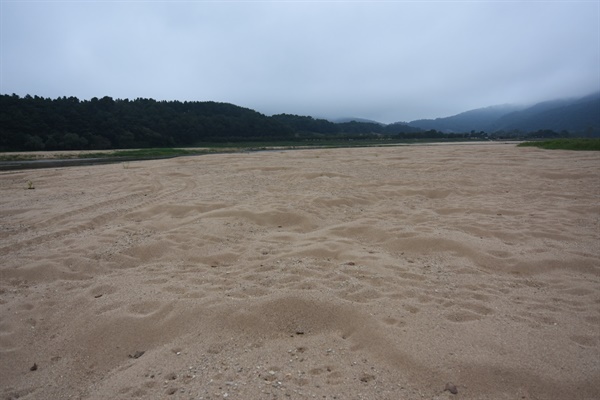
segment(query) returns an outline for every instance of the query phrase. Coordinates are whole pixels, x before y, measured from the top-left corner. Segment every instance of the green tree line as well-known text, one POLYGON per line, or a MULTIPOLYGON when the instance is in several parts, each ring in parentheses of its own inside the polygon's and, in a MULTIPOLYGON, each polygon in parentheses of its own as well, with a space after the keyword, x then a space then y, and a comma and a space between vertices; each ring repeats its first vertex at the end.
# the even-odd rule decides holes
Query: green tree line
POLYGON ((226 103, 162 101, 140 98, 133 100, 114 100, 109 97, 97 98, 81 101, 75 97, 62 97, 55 99, 27 96, 21 97, 14 95, 0 95, 0 150, 110 149, 119 148, 187 146, 202 141, 237 140, 257 140, 293 137, 292 129, 255 111, 226 103))
POLYGON ((0 151, 100 149, 194 146, 201 143, 216 142, 334 139, 397 138, 402 139, 447 138, 462 137, 463 135, 449 135, 434 131, 424 131, 401 123, 386 125, 375 123, 354 121, 341 123, 305 116, 286 114, 267 116, 253 110, 227 103, 211 102, 165 101, 143 98, 132 100, 107 97, 80 100, 75 97, 61 97, 54 99, 28 95, 24 97, 13 95, 0 95, 0 151))

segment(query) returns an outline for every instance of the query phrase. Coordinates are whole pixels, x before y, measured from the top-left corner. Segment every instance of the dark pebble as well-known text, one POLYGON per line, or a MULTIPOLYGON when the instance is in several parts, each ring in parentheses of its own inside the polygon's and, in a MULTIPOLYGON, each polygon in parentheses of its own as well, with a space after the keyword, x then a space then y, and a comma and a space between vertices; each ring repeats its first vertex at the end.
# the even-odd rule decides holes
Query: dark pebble
POLYGON ((367 374, 363 374, 359 381, 361 381, 365 383, 367 383, 375 379, 375 376, 373 375, 367 374))
POLYGON ((456 394, 458 393, 458 389, 457 388, 454 384, 450 383, 447 383, 445 387, 444 391, 448 391, 452 394, 456 394))
POLYGON ((145 352, 146 351, 136 351, 133 355, 129 355, 130 358, 132 358, 136 359, 141 357, 145 352))
POLYGON ((33 366, 30 367, 30 371, 36 371, 38 368, 37 364, 35 363, 34 362, 33 366))

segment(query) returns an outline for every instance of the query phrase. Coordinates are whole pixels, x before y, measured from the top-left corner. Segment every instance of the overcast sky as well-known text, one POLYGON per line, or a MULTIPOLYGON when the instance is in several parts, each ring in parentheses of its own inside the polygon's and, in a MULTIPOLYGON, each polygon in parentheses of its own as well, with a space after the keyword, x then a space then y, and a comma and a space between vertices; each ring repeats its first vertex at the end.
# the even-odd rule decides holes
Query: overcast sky
POLYGON ((578 96, 600 90, 600 1, 217 1, 1 1, 0 93, 4 94, 33 95, 55 98, 59 96, 130 98, 146 97, 161 100, 208 100, 233 103, 267 114, 287 113, 323 117, 362 117, 386 123, 451 115, 474 108, 505 103, 525 103, 568 96, 578 96))

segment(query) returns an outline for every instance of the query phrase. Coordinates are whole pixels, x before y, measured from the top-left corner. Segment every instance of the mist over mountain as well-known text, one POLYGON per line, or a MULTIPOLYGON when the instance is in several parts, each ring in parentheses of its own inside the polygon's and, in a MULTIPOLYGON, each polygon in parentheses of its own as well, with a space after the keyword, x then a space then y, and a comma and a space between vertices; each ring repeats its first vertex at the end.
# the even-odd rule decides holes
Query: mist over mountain
POLYGON ((426 130, 435 130, 447 133, 479 131, 484 131, 489 133, 518 131, 523 132, 530 132, 542 130, 551 130, 557 132, 566 131, 573 133, 600 132, 600 91, 590 95, 573 99, 560 99, 542 102, 529 106, 505 104, 471 110, 452 116, 442 118, 417 120, 409 122, 409 125, 426 130))
POLYGON ((424 119, 412 121, 407 124, 426 130, 436 130, 444 132, 469 132, 473 130, 478 131, 489 131, 495 121, 508 114, 522 109, 525 107, 515 105, 505 104, 476 109, 468 111, 452 116, 433 119, 424 119))
POLYGON ((539 103, 526 109, 504 115, 493 123, 489 131, 507 131, 518 130, 527 132, 548 129, 558 132, 562 131, 577 132, 596 131, 600 130, 600 92, 578 99, 564 100, 558 100, 539 103))
POLYGON ((386 125, 382 123, 374 120, 362 118, 352 117, 344 117, 342 118, 329 118, 328 120, 334 123, 340 123, 355 122, 370 123, 374 123, 382 125, 386 125))

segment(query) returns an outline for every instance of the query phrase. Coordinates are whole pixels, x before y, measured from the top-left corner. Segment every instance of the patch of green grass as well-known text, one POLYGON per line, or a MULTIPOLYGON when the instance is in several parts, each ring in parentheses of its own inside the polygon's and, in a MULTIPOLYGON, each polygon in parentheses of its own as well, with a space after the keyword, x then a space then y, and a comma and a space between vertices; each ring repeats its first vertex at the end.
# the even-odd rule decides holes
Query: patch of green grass
MULTIPOLYGON (((81 159, 100 158, 104 159, 111 158, 143 159, 164 158, 180 156, 205 154, 215 152, 210 150, 194 149, 166 148, 151 148, 147 149, 125 150, 119 150, 103 152, 87 153, 77 153, 77 150, 70 153, 59 153, 43 158, 45 160, 56 159, 56 160, 77 158, 81 159)), ((0 154, 0 161, 28 161, 42 159, 34 154, 12 154, 0 154)))
POLYGON ((27 161, 34 160, 37 158, 33 155, 17 154, 2 154, 4 155, 0 155, 0 161, 27 161))
POLYGON ((556 150, 554 149, 568 150, 591 151, 600 151, 600 139, 591 139, 578 138, 574 139, 558 139, 539 141, 524 142, 518 145, 520 147, 538 147, 544 149, 549 149, 556 150))
POLYGON ((173 148, 151 148, 147 149, 127 150, 117 150, 112 152, 94 153, 88 153, 79 155, 80 158, 111 158, 116 157, 139 158, 151 158, 172 157, 186 155, 194 155, 207 153, 206 151, 200 150, 192 150, 173 148))

